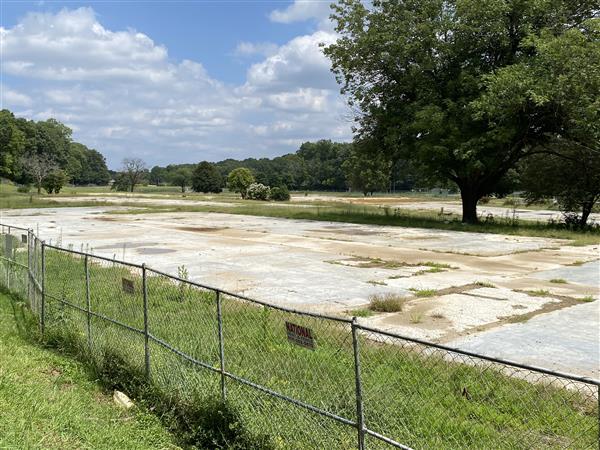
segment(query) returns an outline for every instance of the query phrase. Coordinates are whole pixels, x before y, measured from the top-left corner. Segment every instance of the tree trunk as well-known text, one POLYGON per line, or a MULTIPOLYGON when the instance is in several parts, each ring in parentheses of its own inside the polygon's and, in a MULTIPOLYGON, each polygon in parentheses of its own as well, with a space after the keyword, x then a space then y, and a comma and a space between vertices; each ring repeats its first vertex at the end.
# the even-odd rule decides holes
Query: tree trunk
POLYGON ((477 205, 479 197, 474 189, 466 187, 461 187, 462 211, 462 222, 465 223, 474 224, 478 223, 477 209, 477 205))
POLYGON ((185 187, 183 184, 181 187, 181 192, 184 193, 185 193, 185 187))
POLYGON ((583 205, 582 209, 582 213, 579 224, 580 228, 584 228, 586 226, 588 218, 591 213, 593 206, 594 202, 585 202, 583 205))

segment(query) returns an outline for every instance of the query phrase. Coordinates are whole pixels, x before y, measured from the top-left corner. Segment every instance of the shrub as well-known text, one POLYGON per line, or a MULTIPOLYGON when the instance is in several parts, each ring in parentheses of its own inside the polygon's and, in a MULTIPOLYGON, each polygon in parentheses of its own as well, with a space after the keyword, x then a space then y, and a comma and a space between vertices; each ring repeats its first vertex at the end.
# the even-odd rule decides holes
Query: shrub
POLYGON ((253 183, 246 189, 246 198, 252 200, 262 200, 264 201, 269 200, 271 193, 270 187, 264 185, 261 183, 253 183))
POLYGON ((402 311, 406 299, 396 294, 389 293, 387 294, 376 294, 369 297, 370 305, 369 303, 369 308, 374 311, 381 312, 397 312, 402 311))
POLYGON ((19 185, 17 188, 17 192, 22 193, 29 193, 31 189, 31 185, 29 184, 22 184, 24 185, 19 185))
POLYGON ((42 186, 49 195, 53 193, 58 194, 64 185, 67 181, 67 177, 64 171, 60 170, 57 170, 47 175, 42 182, 42 186))
POLYGON ((271 190, 271 199, 275 201, 289 201, 290 199, 290 194, 288 189, 285 185, 280 187, 273 187, 271 190))

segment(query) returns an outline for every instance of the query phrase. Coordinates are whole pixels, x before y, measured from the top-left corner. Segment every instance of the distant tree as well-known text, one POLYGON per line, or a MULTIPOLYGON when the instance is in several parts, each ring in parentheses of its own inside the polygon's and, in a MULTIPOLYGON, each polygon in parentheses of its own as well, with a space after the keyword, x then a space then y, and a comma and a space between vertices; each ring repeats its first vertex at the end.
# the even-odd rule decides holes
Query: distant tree
POLYGON ((55 160, 49 155, 45 154, 29 153, 24 156, 21 161, 21 165, 26 173, 34 182, 37 189, 37 193, 41 194, 42 183, 48 174, 59 169, 59 167, 55 160))
POLYGON ((2 150, 0 153, 0 176, 13 179, 18 175, 19 169, 19 159, 25 151, 27 142, 25 133, 19 129, 18 124, 13 114, 7 110, 2 110, 0 113, 0 147, 2 150))
POLYGON ((158 186, 166 182, 168 175, 166 169, 163 167, 158 166, 154 166, 150 171, 149 176, 149 183, 158 186))
POLYGON ((289 201, 290 199, 290 194, 288 188, 285 186, 277 186, 279 187, 275 187, 271 188, 271 196, 270 198, 275 201, 289 201))
POLYGON ((83 169, 82 178, 82 184, 107 185, 110 179, 110 175, 106 163, 105 157, 99 151, 92 149, 87 149, 86 156, 86 165, 83 169))
POLYGON ((340 143, 336 143, 329 140, 320 140, 316 142, 304 142, 296 154, 304 161, 305 176, 306 175, 303 188, 307 189, 326 190, 345 190, 347 186, 346 179, 342 166, 343 163, 349 156, 352 144, 340 143))
POLYGON ((111 186, 111 190, 113 190, 121 192, 125 192, 129 191, 130 187, 128 179, 125 173, 121 172, 117 172, 114 176, 114 178, 113 182, 111 186))
POLYGON ((587 224, 590 215, 594 207, 600 200, 600 148, 596 151, 590 148, 578 146, 570 146, 566 148, 559 148, 555 154, 540 154, 530 157, 526 162, 526 166, 522 176, 522 184, 526 192, 526 199, 530 202, 555 198, 565 217, 565 222, 571 225, 582 228, 587 224))
POLYGON ((369 150, 367 141, 360 144, 356 143, 349 158, 343 164, 343 168, 346 174, 350 187, 355 190, 362 192, 364 196, 370 193, 371 195, 376 191, 382 191, 387 190, 390 180, 390 176, 392 165, 390 161, 386 158, 384 154, 369 150))
POLYGON ((169 175, 169 181, 172 185, 181 187, 181 193, 185 192, 185 188, 191 184, 192 178, 192 171, 187 168, 180 168, 169 175))
POLYGON ((222 190, 222 179, 218 170, 215 165, 203 160, 195 168, 192 175, 192 189, 197 192, 210 193, 220 193, 222 190))
POLYGON ((62 188, 66 183, 68 179, 66 174, 63 170, 59 169, 48 173, 43 180, 42 185, 44 189, 49 194, 53 193, 58 194, 62 188))
POLYGON ((146 164, 142 159, 138 158, 125 158, 122 162, 122 167, 121 172, 127 184, 129 192, 133 192, 136 185, 140 184, 145 177, 147 171, 146 164))
POLYGON ((235 169, 229 173, 227 180, 227 185, 230 190, 237 193, 240 193, 242 199, 245 199, 248 187, 255 181, 254 177, 252 173, 249 169, 243 167, 235 169))

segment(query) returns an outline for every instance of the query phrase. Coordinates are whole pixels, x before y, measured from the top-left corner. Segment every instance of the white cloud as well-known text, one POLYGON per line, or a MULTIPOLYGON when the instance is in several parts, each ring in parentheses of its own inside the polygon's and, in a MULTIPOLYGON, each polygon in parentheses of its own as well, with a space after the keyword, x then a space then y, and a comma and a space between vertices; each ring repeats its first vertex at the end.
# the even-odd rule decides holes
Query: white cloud
POLYGON ((1 103, 3 104, 5 103, 18 106, 29 106, 32 104, 32 100, 29 96, 8 88, 4 85, 0 85, 0 89, 1 103))
POLYGON ((326 59, 317 44, 335 40, 335 35, 325 31, 298 37, 279 47, 266 43, 241 43, 238 48, 240 54, 266 55, 263 60, 251 66, 244 85, 232 86, 210 76, 200 62, 188 60, 172 61, 166 48, 136 30, 113 31, 103 27, 90 7, 73 10, 63 10, 56 14, 31 13, 11 29, 1 29, 3 58, 2 71, 9 76, 2 87, 2 99, 5 107, 19 114, 37 120, 55 117, 74 129, 74 138, 105 153, 111 167, 117 166, 122 158, 132 155, 146 158, 150 164, 223 159, 229 157, 272 156, 295 150, 302 141, 322 138, 347 139, 351 137, 350 124, 342 118, 345 109, 326 59), (19 93, 7 81, 16 79, 19 83, 19 93))
POLYGON ((276 44, 268 42, 260 42, 256 43, 248 42, 239 42, 234 51, 234 56, 245 57, 258 55, 263 56, 269 56, 276 52, 278 48, 276 44))
POLYGON ((318 31, 310 35, 306 35, 295 38, 278 49, 278 51, 261 62, 253 65, 248 71, 247 83, 253 87, 271 89, 275 86, 281 88, 312 88, 335 89, 336 85, 334 77, 330 72, 330 63, 318 45, 322 43, 328 44, 335 41, 335 34, 323 31, 318 31))
POLYGON ((272 21, 282 23, 288 23, 317 19, 321 21, 327 19, 331 11, 330 7, 331 1, 313 0, 295 0, 293 4, 282 10, 278 9, 275 10, 270 13, 269 17, 272 21))

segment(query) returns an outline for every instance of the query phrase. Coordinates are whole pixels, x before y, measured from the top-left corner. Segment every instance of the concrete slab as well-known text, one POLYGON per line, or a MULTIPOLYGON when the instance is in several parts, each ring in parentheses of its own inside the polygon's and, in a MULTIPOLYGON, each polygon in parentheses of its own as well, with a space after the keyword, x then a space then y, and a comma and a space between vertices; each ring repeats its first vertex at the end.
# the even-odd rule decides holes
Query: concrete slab
POLYGON ((600 379, 600 303, 596 301, 539 315, 524 323, 515 323, 474 335, 453 340, 448 344, 467 350, 565 372, 600 379))
MULTIPOLYGON (((76 249, 92 248, 95 254, 147 264, 165 272, 176 274, 178 266, 185 265, 192 280, 274 303, 324 313, 349 316, 354 309, 367 307, 371 295, 388 293, 407 298, 406 310, 401 314, 379 314, 362 320, 370 324, 407 335, 446 342, 467 333, 480 333, 495 327, 503 329, 510 318, 530 314, 529 321, 537 314, 546 312, 549 304, 562 308, 573 303, 554 296, 600 296, 600 288, 593 278, 593 265, 567 266, 599 258, 600 246, 571 247, 561 240, 421 229, 282 219, 211 213, 108 214, 108 207, 83 208, 57 208, 1 211, 0 222, 32 228, 47 240, 65 247, 71 245, 76 249), (548 277, 566 267, 572 282, 564 285, 551 284, 548 277), (440 295, 415 299, 411 289, 442 290, 440 295), (531 297, 519 291, 548 290, 549 296, 531 297), (427 273, 428 261, 442 265, 440 271, 427 273), (476 286, 475 282, 491 282, 498 289, 476 286), (467 248, 469 254, 457 254, 467 248)), ((580 323, 567 316, 564 326, 577 329, 591 326, 589 321, 580 323)), ((549 347, 559 344, 549 340, 549 347)), ((544 357, 561 359, 544 353, 544 357)))

